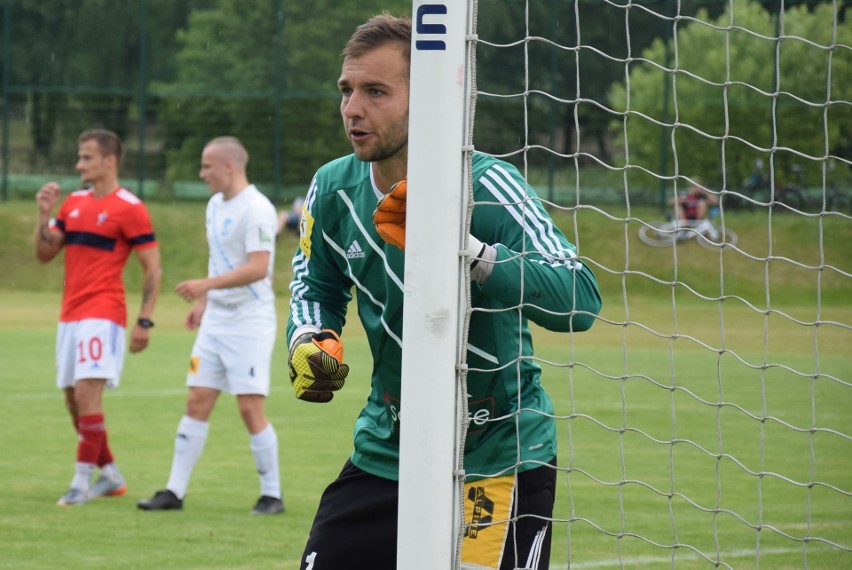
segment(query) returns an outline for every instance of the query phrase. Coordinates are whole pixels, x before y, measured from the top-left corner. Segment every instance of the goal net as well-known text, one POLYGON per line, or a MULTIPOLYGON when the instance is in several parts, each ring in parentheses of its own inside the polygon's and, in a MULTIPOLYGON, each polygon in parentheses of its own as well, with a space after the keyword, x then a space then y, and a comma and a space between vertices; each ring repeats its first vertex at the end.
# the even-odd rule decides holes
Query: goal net
MULTIPOLYGON (((515 164, 535 191, 517 199, 522 209, 540 201, 597 276, 604 308, 589 332, 561 334, 531 326, 542 383, 553 398, 558 437, 557 498, 553 515, 551 568, 661 567, 841 567, 852 563, 852 308, 852 34, 845 3, 837 1, 677 0, 596 0, 550 1, 472 0, 465 34, 472 56, 465 65, 472 97, 463 99, 473 148, 515 164)), ((457 537, 471 530, 473 505, 458 491, 457 537)), ((458 311, 468 320, 477 309, 469 303, 458 311)), ((519 354, 515 362, 494 363, 495 370, 529 358, 519 354)), ((419 109, 412 98, 412 128, 419 109)), ((488 206, 471 200, 470 209, 488 206)), ((464 350, 457 365, 465 370, 464 350)))

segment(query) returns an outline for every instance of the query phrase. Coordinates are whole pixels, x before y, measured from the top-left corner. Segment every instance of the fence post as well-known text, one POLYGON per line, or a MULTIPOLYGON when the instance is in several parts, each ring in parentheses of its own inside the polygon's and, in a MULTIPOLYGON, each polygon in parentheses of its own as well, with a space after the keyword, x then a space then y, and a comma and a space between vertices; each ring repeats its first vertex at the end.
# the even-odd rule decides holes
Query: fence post
POLYGON ((10 77, 11 59, 10 55, 11 45, 11 41, 10 37, 11 31, 11 2, 3 2, 3 55, 2 90, 3 96, 2 123, 2 161, 3 167, 1 188, 0 193, 4 202, 8 200, 8 176, 9 154, 9 115, 10 77))

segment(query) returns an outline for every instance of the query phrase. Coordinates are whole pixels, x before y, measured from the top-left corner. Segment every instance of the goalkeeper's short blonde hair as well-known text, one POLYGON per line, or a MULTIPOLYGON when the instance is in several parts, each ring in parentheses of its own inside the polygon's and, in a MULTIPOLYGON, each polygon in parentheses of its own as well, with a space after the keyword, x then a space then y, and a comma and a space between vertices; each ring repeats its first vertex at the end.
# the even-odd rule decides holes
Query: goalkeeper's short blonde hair
POLYGON ((343 59, 362 56, 370 51, 388 44, 398 44, 402 49, 405 59, 410 62, 411 22, 409 18, 392 16, 388 11, 372 17, 364 23, 358 26, 347 43, 342 53, 343 59))

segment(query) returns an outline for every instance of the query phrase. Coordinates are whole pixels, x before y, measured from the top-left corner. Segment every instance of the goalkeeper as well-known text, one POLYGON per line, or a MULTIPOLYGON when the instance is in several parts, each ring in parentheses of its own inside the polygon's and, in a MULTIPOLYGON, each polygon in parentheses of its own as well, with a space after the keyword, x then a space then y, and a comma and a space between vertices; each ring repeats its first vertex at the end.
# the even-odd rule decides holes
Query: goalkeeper
MULTIPOLYGON (((309 187, 302 215, 300 245, 293 257, 294 274, 287 331, 291 380, 298 399, 326 403, 344 386, 348 372, 341 336, 353 285, 357 291, 358 313, 368 338, 373 362, 370 395, 354 426, 354 450, 337 478, 323 493, 301 561, 302 570, 336 570, 342 568, 392 569, 396 568, 400 394, 408 125, 411 21, 381 14, 358 27, 343 51, 342 71, 338 81, 344 127, 354 153, 321 166, 309 187)), ((470 230, 472 305, 478 309, 471 317, 468 342, 468 408, 472 420, 465 444, 466 491, 465 524, 475 523, 474 514, 486 510, 496 524, 476 527, 464 538, 461 552, 464 568, 548 568, 556 475, 556 438, 552 401, 540 383, 540 368, 534 361, 528 320, 555 331, 584 331, 592 325, 601 305, 596 280, 512 165, 479 153, 473 156, 474 208, 470 230), (533 200, 517 204, 526 191, 533 200)))

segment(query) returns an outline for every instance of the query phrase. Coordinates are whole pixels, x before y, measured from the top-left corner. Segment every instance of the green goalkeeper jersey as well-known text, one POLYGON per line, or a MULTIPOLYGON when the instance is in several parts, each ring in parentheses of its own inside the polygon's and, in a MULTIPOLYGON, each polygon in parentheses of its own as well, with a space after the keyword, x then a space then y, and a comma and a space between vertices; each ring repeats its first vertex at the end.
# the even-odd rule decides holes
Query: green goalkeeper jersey
MULTIPOLYGON (((534 468, 555 458, 557 448, 552 401, 540 383, 540 368, 534 360, 528 320, 553 331, 581 331, 590 328, 601 305, 597 283, 590 269, 578 259, 574 248, 556 226, 514 166, 478 152, 473 156, 473 211, 470 234, 496 248, 497 258, 486 284, 471 283, 472 312, 467 342, 469 431, 465 445, 465 472, 473 479, 534 468)), ((398 479, 403 305, 404 252, 383 241, 376 232, 371 218, 381 194, 373 182, 370 164, 349 155, 320 167, 304 201, 300 245, 294 255, 287 340, 302 326, 342 331, 353 288, 356 293, 358 312, 372 352, 371 393, 355 425, 352 461, 358 468, 386 479, 398 479)))

